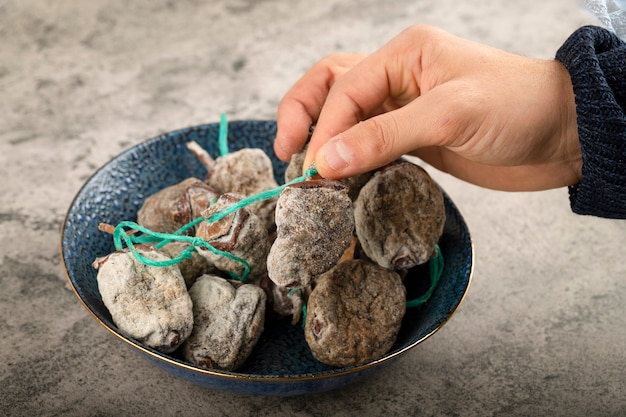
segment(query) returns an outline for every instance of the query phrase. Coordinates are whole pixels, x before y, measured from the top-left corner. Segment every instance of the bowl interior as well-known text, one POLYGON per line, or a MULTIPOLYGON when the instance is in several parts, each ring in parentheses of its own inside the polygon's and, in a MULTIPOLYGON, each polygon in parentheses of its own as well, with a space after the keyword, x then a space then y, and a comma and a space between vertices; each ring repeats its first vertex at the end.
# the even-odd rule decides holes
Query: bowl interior
MULTIPOLYGON (((86 182, 70 206, 63 226, 61 244, 62 256, 69 281, 81 301, 102 325, 132 346, 140 347, 157 361, 162 359, 174 364, 180 363, 186 369, 210 376, 220 375, 220 371, 207 371, 182 362, 178 357, 163 354, 143 346, 119 333, 102 301, 97 286, 96 271, 91 265, 93 260, 114 251, 113 238, 98 230, 98 224, 103 222, 115 225, 124 220, 134 220, 145 198, 159 190, 189 177, 204 178, 206 171, 184 144, 189 141, 196 141, 214 157, 219 155, 218 139, 219 124, 207 124, 167 133, 144 142, 117 156, 99 170, 86 182)), ((448 320, 463 298, 469 286, 473 262, 473 248, 468 229, 458 209, 444 191, 447 218, 440 244, 445 263, 444 271, 436 290, 428 302, 420 307, 408 309, 397 340, 391 351, 377 363, 396 356, 419 343, 434 333, 448 320)), ((267 322, 266 329, 248 361, 237 372, 224 374, 249 377, 285 377, 312 378, 345 373, 350 368, 337 368, 322 364, 313 358, 304 339, 302 327, 291 325, 288 320, 267 322)), ((247 147, 262 148, 272 159, 277 182, 282 185, 286 164, 276 158, 271 147, 276 130, 275 121, 231 121, 228 136, 230 151, 247 147)), ((410 271, 407 278, 409 297, 417 296, 428 288, 428 268, 419 267, 410 271)))

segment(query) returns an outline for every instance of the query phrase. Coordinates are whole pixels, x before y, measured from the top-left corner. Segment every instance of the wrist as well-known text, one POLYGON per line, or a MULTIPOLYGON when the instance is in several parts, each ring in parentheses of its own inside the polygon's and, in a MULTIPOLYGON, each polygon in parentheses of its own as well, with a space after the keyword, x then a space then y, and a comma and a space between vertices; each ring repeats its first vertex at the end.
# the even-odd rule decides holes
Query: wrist
POLYGON ((559 60, 555 60, 551 62, 555 68, 555 72, 559 91, 560 117, 560 142, 564 148, 564 152, 565 162, 569 169, 566 173, 565 185, 573 185, 579 183, 582 179, 582 169, 583 163, 578 132, 577 111, 575 94, 570 74, 566 67, 559 60))

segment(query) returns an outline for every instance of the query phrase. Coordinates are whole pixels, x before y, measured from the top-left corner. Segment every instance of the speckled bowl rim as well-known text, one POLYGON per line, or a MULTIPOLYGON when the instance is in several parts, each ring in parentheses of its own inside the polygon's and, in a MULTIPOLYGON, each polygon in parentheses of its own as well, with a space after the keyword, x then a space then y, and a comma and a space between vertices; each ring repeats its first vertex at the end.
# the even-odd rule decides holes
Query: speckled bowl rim
MULTIPOLYGON (((362 364, 323 371, 315 373, 296 375, 274 375, 246 374, 229 371, 202 368, 167 355, 142 345, 130 338, 113 329, 100 319, 80 295, 74 284, 66 267, 63 249, 63 237, 69 214, 82 192, 99 172, 105 169, 109 162, 131 152, 137 147, 151 141, 159 140, 165 134, 178 134, 188 129, 188 127, 164 133, 138 143, 119 153, 101 166, 88 177, 76 193, 66 212, 61 226, 60 241, 60 252, 63 269, 67 280, 73 292, 83 306, 101 326, 120 340, 144 354, 150 359, 161 362, 199 374, 227 380, 237 381, 272 383, 281 383, 318 380, 348 375, 365 371, 394 360, 429 338, 443 327, 455 314, 467 296, 470 287, 473 280, 475 265, 475 251, 474 242, 471 234, 468 229, 468 238, 471 254, 469 275, 462 295, 454 308, 440 324, 422 337, 401 348, 386 354, 381 357, 362 364)), ((462 212, 442 188, 442 190, 449 203, 458 212, 461 219, 465 219, 462 212)), ((263 120, 254 120, 258 122, 263 122, 263 120)))

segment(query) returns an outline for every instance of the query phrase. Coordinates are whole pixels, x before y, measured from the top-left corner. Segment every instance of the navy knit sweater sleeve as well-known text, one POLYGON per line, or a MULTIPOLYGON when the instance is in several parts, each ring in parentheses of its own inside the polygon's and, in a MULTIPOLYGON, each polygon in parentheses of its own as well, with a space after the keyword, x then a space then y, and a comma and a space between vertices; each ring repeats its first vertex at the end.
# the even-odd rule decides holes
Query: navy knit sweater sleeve
POLYGON ((574 32, 558 51, 555 57, 569 70, 574 90, 576 103, 578 130, 583 162, 581 182, 569 188, 571 209, 576 213, 602 217, 626 219, 626 43, 607 30, 592 26, 585 26, 574 32))

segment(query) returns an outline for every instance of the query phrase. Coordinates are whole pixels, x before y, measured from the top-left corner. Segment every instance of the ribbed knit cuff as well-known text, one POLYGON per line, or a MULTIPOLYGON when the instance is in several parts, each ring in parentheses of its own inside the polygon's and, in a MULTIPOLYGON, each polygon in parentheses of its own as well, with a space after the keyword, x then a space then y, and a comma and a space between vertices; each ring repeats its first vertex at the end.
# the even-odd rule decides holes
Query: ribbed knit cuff
POLYGON ((564 64, 571 76, 576 102, 578 130, 583 162, 581 183, 569 187, 571 209, 576 213, 611 218, 626 219, 626 44, 612 33, 599 27, 585 26, 574 32, 557 52, 556 59, 564 64))

